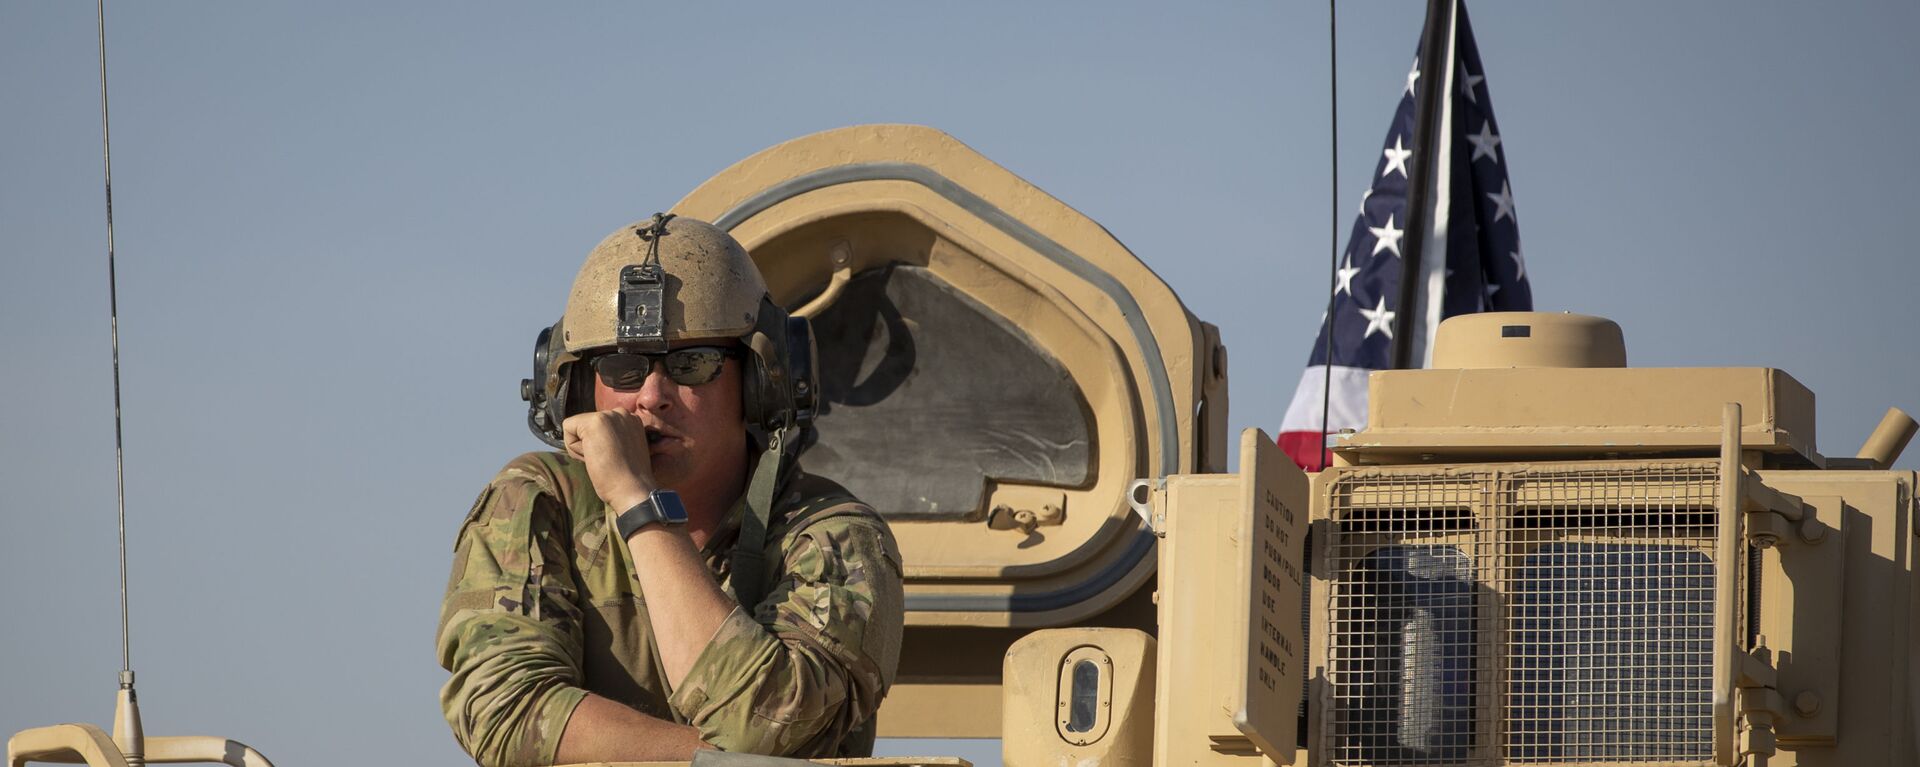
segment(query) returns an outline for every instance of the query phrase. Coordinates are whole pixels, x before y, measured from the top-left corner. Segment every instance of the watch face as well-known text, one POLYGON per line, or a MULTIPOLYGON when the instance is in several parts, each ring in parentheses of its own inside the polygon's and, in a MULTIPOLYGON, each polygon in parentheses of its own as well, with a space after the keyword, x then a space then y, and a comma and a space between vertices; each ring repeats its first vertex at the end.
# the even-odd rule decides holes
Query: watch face
POLYGON ((684 524, 687 520, 687 513, 677 493, 670 490, 662 490, 654 492, 650 497, 663 521, 674 524, 684 524))

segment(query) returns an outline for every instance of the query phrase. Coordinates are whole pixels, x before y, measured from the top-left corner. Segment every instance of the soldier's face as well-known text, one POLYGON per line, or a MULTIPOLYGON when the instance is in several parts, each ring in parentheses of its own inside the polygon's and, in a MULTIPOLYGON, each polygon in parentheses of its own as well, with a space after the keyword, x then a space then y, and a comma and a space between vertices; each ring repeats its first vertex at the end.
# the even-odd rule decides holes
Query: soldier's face
POLYGON ((728 358, 718 376, 709 382, 690 386, 677 384, 656 364, 639 389, 624 391, 612 388, 596 374, 594 381, 595 408, 602 411, 621 410, 635 414, 647 426, 653 477, 660 487, 686 493, 723 492, 743 475, 746 461, 746 435, 741 402, 741 372, 739 360, 728 358))

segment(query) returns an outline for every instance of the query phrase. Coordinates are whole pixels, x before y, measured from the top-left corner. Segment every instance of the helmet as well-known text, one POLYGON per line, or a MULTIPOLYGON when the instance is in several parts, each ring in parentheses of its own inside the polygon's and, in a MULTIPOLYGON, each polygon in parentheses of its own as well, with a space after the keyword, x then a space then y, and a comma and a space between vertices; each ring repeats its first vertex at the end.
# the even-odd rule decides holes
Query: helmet
POLYGON ((654 220, 624 227, 604 239, 589 255, 575 278, 563 318, 563 348, 572 354, 613 347, 646 352, 664 351, 669 343, 684 339, 742 338, 753 329, 768 292, 759 271, 744 248, 727 233, 705 222, 662 214, 654 220), (663 314, 648 317, 648 300, 654 301, 663 314), (656 264, 654 279, 647 281, 648 264, 656 264))
POLYGON ((658 213, 650 220, 626 226, 608 236, 589 253, 574 281, 562 320, 540 332, 536 340, 533 378, 521 381, 521 397, 529 403, 529 430, 549 445, 561 447, 561 420, 591 408, 591 375, 580 362, 598 351, 662 352, 681 340, 738 339, 747 350, 743 382, 743 410, 749 429, 764 444, 765 435, 791 427, 809 427, 814 413, 816 380, 811 330, 805 318, 791 317, 770 299, 760 273, 744 248, 726 232, 704 221, 658 213))

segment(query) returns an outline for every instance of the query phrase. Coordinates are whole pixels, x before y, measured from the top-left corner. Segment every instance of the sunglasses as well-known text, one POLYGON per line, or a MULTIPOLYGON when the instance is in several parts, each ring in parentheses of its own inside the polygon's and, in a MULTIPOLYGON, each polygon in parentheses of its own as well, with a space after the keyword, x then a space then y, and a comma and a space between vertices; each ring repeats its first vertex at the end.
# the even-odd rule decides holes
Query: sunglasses
POLYGON ((669 379, 681 386, 697 386, 714 380, 722 370, 726 358, 739 356, 740 350, 734 347, 708 346, 696 346, 677 349, 655 354, 628 352, 608 353, 591 358, 590 363, 602 382, 611 388, 620 391, 632 391, 641 389, 656 362, 662 363, 669 379))

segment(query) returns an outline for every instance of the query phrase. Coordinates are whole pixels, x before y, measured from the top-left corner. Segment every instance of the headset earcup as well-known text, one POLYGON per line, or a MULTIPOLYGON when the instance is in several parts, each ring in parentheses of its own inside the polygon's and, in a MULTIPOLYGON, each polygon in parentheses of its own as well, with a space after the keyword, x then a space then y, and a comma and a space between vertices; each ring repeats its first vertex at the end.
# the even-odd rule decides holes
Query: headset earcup
POLYGON ((744 340, 750 352, 743 376, 743 414, 749 424, 768 431, 794 427, 807 428, 820 407, 815 343, 809 319, 790 315, 769 300, 764 302, 754 330, 744 340))
POLYGON ((785 321, 784 356, 784 381, 787 389, 783 397, 783 407, 792 412, 794 425, 804 428, 809 427, 823 406, 818 385, 817 350, 809 319, 791 315, 785 321))
POLYGON ((559 421, 563 418, 566 395, 564 377, 560 387, 550 388, 553 383, 552 378, 556 373, 554 362, 563 351, 558 340, 562 335, 561 324, 557 323, 537 333, 534 353, 532 377, 521 382, 521 398, 528 403, 527 423, 530 431, 543 442, 556 448, 562 445, 559 421))
POLYGON ((770 368, 769 359, 777 354, 777 345, 765 334, 757 330, 747 338, 748 353, 742 361, 742 403, 744 420, 750 425, 764 429, 775 429, 780 411, 777 380, 778 372, 770 368))

